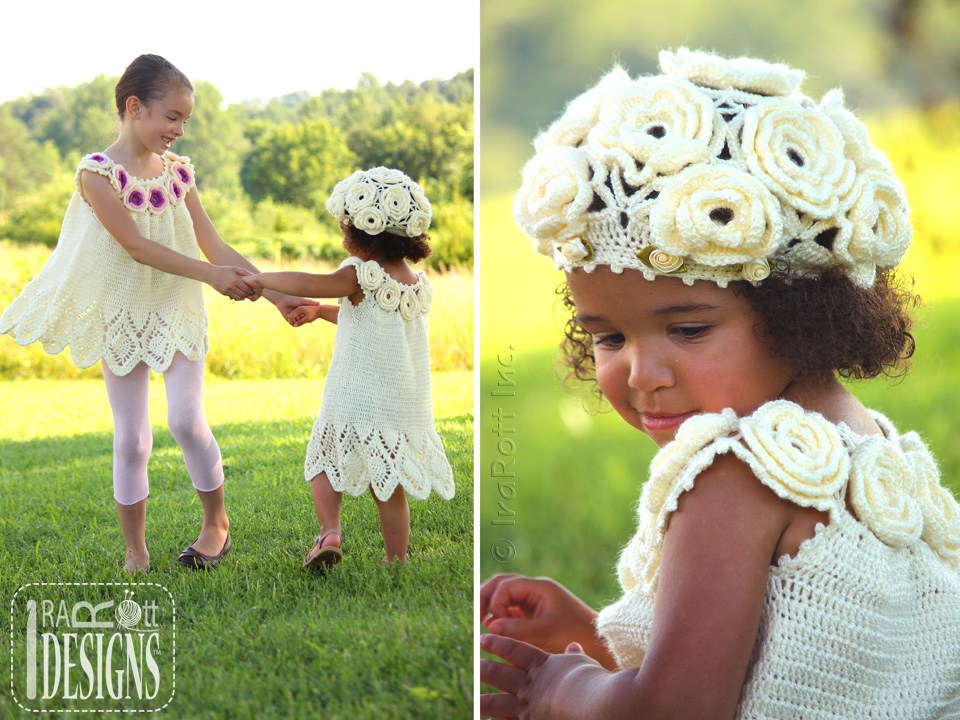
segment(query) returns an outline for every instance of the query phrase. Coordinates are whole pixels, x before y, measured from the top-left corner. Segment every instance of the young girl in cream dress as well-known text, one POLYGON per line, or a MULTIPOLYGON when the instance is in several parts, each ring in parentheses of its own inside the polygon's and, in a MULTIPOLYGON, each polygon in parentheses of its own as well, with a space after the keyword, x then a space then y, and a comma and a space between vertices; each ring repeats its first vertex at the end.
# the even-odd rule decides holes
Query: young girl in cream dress
MULTIPOLYGON (((170 148, 183 135, 194 106, 193 86, 183 73, 159 55, 141 55, 128 66, 115 87, 116 106, 121 125, 118 138, 108 149, 83 157, 76 173, 76 190, 67 209, 57 246, 40 272, 2 314, 0 329, 22 344, 40 341, 47 352, 57 353, 69 346, 74 363, 84 368, 100 362, 114 421, 113 489, 126 546, 124 568, 131 573, 149 570, 150 560, 145 534, 148 487, 147 463, 153 446, 147 399, 150 369, 163 373, 167 396, 169 429, 184 453, 187 469, 204 508, 200 536, 179 555, 179 563, 191 568, 214 567, 231 548, 228 517, 224 506, 222 456, 204 415, 202 395, 207 329, 201 282, 235 301, 259 296, 243 280, 256 268, 221 239, 201 204, 190 159, 176 155, 170 148)), ((289 313, 305 300, 271 293, 281 313, 289 313)))
POLYGON ((837 90, 817 103, 799 93, 800 72, 748 58, 730 60, 684 49, 661 54, 662 75, 633 79, 617 68, 584 94, 538 139, 514 207, 517 221, 566 274, 572 313, 565 346, 574 375, 593 381, 621 417, 660 445, 640 497, 638 530, 618 561, 622 596, 598 614, 553 580, 500 574, 482 584, 479 607, 487 628, 480 647, 507 661, 482 660, 481 679, 504 692, 482 697, 482 714, 499 718, 839 718, 894 717, 906 719, 960 717, 960 510, 922 439, 865 408, 836 377, 872 377, 900 366, 914 349, 906 309, 915 298, 892 275, 912 237, 903 188, 837 90))
POLYGON ((307 451, 304 476, 310 482, 315 511, 321 529, 304 561, 304 567, 325 570, 342 559, 341 507, 343 491, 357 496, 369 490, 378 506, 387 562, 406 562, 410 527, 407 494, 422 500, 433 491, 446 500, 454 497, 454 476, 433 421, 427 319, 434 293, 423 272, 416 272, 406 264, 427 258, 431 206, 419 185, 399 170, 380 167, 354 173, 335 187, 326 207, 341 224, 349 257, 330 275, 295 272, 264 273, 243 279, 255 289, 266 288, 308 297, 340 298, 340 308, 328 306, 307 307, 290 314, 295 326, 320 317, 338 324, 333 355, 324 387, 322 403, 307 451))

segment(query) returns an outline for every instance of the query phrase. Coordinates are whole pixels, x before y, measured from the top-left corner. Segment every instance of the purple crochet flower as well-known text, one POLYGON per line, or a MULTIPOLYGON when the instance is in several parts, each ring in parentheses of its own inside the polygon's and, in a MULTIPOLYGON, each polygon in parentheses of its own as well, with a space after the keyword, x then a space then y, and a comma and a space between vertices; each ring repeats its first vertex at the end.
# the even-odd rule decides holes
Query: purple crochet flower
POLYGON ((129 178, 128 174, 121 166, 117 166, 114 171, 114 176, 116 180, 120 194, 123 193, 126 189, 129 182, 129 178))
POLYGON ((169 185, 169 192, 174 202, 180 202, 183 198, 185 191, 181 183, 175 179, 171 179, 169 185))
POLYGON ((156 213, 162 212, 168 206, 168 197, 162 188, 154 187, 149 192, 148 200, 150 210, 156 213))
POLYGON ((134 210, 140 210, 144 209, 147 203, 147 198, 145 193, 141 190, 133 187, 125 196, 124 201, 127 207, 134 210))
POLYGON ((105 164, 108 162, 108 158, 104 155, 99 153, 89 155, 89 160, 99 164, 105 164))
POLYGON ((178 163, 172 167, 175 174, 182 183, 188 187, 190 187, 193 183, 193 174, 187 166, 178 163))

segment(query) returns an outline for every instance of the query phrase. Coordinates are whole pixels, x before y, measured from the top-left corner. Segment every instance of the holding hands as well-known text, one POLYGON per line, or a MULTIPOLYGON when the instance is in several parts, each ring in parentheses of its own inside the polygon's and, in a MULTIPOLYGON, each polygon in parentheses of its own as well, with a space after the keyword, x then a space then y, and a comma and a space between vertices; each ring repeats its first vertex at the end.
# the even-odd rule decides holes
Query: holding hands
POLYGON ((253 275, 251 271, 241 267, 222 265, 210 265, 207 275, 206 282, 218 292, 234 300, 250 299, 254 301, 260 297, 261 291, 253 287, 244 280, 253 275))

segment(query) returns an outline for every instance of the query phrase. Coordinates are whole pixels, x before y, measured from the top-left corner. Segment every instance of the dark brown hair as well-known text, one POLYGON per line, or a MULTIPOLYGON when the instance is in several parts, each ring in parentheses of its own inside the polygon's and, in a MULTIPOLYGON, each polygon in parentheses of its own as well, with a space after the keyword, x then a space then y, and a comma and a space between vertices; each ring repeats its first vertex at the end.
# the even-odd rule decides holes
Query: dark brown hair
POLYGON ((416 237, 407 237, 385 232, 374 235, 369 234, 345 222, 340 224, 345 239, 353 248, 371 253, 374 257, 389 261, 402 259, 406 258, 415 263, 424 259, 430 255, 429 237, 426 233, 416 237))
MULTIPOLYGON (((907 372, 915 347, 909 310, 919 305, 919 296, 891 271, 879 272, 872 288, 860 288, 841 272, 833 271, 814 278, 788 278, 772 275, 757 286, 744 282, 732 283, 730 287, 746 299, 759 318, 755 331, 757 337, 767 342, 772 352, 807 371, 832 371, 845 378, 872 378, 882 374, 897 376, 907 372)), ((593 391, 598 394, 591 337, 575 319, 575 305, 568 286, 564 283, 556 290, 563 307, 570 312, 561 346, 568 369, 568 377, 593 383, 593 391)))
POLYGON ((161 97, 172 86, 179 85, 193 92, 193 86, 187 77, 171 63, 161 56, 152 54, 144 54, 139 56, 128 65, 115 88, 115 98, 118 115, 122 121, 125 115, 127 99, 132 96, 137 97, 145 104, 161 97))

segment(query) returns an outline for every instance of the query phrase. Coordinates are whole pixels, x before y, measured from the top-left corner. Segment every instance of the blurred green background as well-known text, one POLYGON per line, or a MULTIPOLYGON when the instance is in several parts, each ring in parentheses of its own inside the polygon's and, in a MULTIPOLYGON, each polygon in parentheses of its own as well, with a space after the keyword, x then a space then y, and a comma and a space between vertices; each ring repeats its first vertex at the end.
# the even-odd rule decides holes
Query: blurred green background
POLYGON ((897 382, 880 379, 852 386, 868 405, 888 415, 902 431, 917 430, 930 443, 949 485, 960 490, 960 449, 952 436, 960 392, 952 375, 960 360, 960 292, 956 291, 960 257, 960 87, 960 3, 952 0, 813 0, 803 2, 664 0, 631 3, 483 0, 481 23, 481 186, 479 263, 480 297, 480 578, 502 571, 554 576, 597 608, 618 596, 615 565, 620 550, 635 530, 635 505, 655 446, 609 411, 599 411, 583 392, 563 387, 556 350, 564 320, 554 291, 563 278, 514 225, 510 206, 535 135, 559 115, 565 105, 618 62, 633 76, 656 72, 658 51, 683 45, 731 56, 753 55, 806 70, 802 91, 818 100, 831 87, 843 86, 848 104, 868 125, 874 142, 888 154, 907 190, 916 235, 903 267, 926 301, 918 313, 917 346, 912 372, 897 382))

